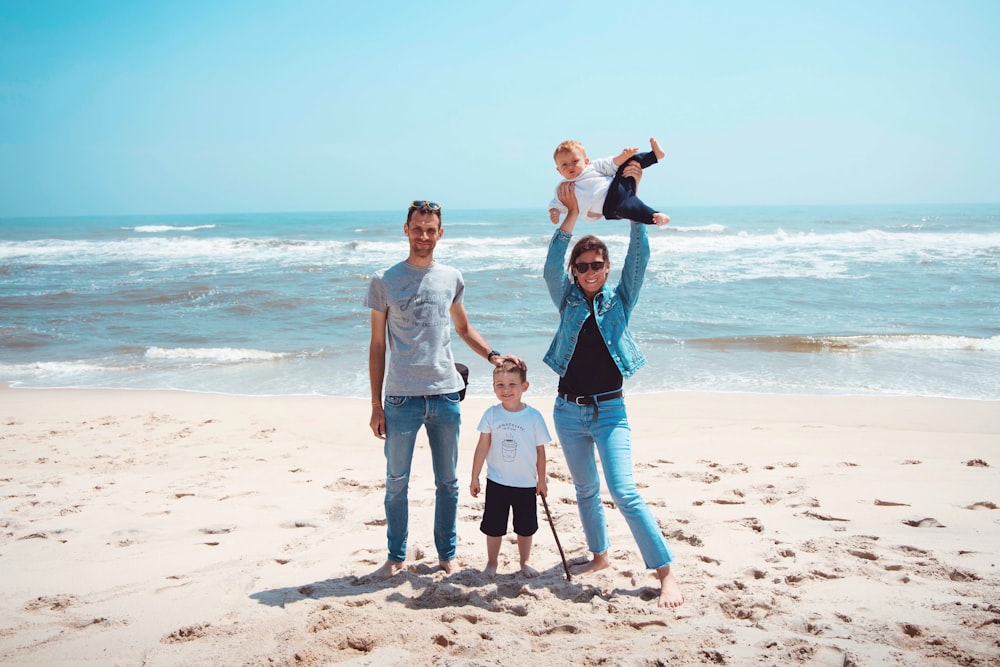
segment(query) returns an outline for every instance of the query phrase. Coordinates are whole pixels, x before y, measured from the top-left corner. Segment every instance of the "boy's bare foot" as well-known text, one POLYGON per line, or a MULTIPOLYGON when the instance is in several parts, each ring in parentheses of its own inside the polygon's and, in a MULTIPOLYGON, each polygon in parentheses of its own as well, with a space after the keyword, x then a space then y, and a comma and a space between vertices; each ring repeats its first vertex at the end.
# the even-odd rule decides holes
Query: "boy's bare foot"
POLYGON ((669 565, 657 570, 657 575, 660 579, 661 589, 660 595, 658 601, 658 607, 663 608, 674 608, 679 606, 683 603, 684 599, 677 581, 672 573, 669 565))
POLYGON ((670 222, 670 218, 668 215, 661 213, 653 213, 653 221, 655 225, 660 226, 664 226, 670 222))
POLYGON ((458 567, 458 561, 454 559, 449 561, 439 560, 439 565, 442 570, 447 574, 451 574, 457 571, 458 567))
POLYGON ((665 157, 665 153, 655 138, 651 137, 650 140, 650 145, 653 152, 657 160, 661 160, 665 157))
POLYGON ((401 561, 395 561, 390 559, 372 573, 363 577, 363 580, 372 581, 381 581, 389 579, 404 568, 404 563, 401 561))
POLYGON ((537 578, 541 574, 527 563, 522 563, 520 570, 523 575, 528 578, 537 578))
POLYGON ((483 575, 492 578, 496 576, 497 570, 497 564, 488 564, 482 571, 483 575))
POLYGON ((599 554, 594 554, 591 560, 581 564, 574 565, 571 569, 573 574, 585 574, 607 568, 611 564, 606 552, 599 554))

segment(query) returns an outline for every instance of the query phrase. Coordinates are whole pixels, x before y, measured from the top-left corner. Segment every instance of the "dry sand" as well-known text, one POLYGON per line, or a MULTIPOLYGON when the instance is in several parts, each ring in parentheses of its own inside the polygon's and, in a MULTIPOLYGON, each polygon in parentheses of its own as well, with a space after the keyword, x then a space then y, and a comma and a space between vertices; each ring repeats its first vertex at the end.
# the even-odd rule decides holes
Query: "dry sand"
MULTIPOLYGON (((655 577, 645 569, 620 514, 609 509, 613 567, 567 582, 542 506, 532 563, 543 573, 530 581, 517 573, 516 546, 505 540, 497 578, 484 578, 485 542, 477 527, 482 504, 467 493, 477 420, 489 401, 472 397, 463 404, 465 423, 460 464, 459 557, 463 568, 448 576, 437 569, 431 533, 433 495, 428 450, 420 438, 411 486, 411 568, 384 583, 360 583, 385 559, 382 444, 367 431, 368 401, 317 397, 252 398, 170 392, 0 389, 0 664, 7 665, 584 665, 1000 665, 1000 403, 888 397, 818 397, 679 393, 629 397, 637 479, 673 548, 686 603, 676 610, 656 608, 655 577)), ((549 446, 549 503, 560 540, 571 561, 587 557, 568 474, 558 445, 549 446)), ((551 397, 525 395, 548 416, 551 397)))

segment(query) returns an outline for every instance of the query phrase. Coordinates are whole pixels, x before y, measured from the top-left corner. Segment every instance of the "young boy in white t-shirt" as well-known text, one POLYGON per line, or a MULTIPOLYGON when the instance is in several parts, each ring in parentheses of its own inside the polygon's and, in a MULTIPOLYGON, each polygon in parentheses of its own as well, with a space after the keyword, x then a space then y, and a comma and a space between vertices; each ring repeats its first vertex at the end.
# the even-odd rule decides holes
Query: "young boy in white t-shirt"
POLYGON ((487 408, 478 426, 480 435, 473 462, 470 489, 472 496, 477 498, 481 490, 480 475, 485 462, 487 467, 485 507, 480 529, 487 537, 488 563, 482 572, 488 576, 496 575, 502 538, 507 532, 508 518, 513 510, 513 528, 517 536, 521 573, 530 578, 537 577, 540 573, 529 564, 532 537, 538 528, 536 495, 547 496, 545 445, 552 440, 541 413, 521 401, 522 395, 528 388, 525 369, 506 360, 494 369, 493 390, 500 403, 487 408))

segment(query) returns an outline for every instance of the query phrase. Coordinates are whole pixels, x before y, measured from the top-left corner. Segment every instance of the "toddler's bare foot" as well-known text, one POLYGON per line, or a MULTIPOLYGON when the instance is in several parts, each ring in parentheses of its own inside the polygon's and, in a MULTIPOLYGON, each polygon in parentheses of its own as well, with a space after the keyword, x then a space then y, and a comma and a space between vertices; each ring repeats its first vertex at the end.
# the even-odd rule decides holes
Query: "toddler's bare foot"
POLYGON ((571 569, 573 574, 585 574, 607 568, 611 564, 606 552, 599 554, 594 554, 592 559, 586 563, 574 565, 571 569))
POLYGON ((657 160, 662 160, 665 156, 665 152, 660 146, 656 139, 651 137, 650 140, 650 145, 653 152, 657 160))
POLYGON ((661 586, 661 590, 658 602, 658 607, 663 608, 674 608, 679 606, 683 603, 684 599, 678 583, 670 570, 669 565, 657 570, 657 574, 660 579, 661 586))
POLYGON ((670 218, 668 215, 661 213, 653 213, 653 221, 655 225, 660 226, 664 226, 670 222, 670 218))
POLYGON ((522 563, 520 570, 522 574, 528 578, 533 578, 537 577, 541 574, 527 563, 522 563))

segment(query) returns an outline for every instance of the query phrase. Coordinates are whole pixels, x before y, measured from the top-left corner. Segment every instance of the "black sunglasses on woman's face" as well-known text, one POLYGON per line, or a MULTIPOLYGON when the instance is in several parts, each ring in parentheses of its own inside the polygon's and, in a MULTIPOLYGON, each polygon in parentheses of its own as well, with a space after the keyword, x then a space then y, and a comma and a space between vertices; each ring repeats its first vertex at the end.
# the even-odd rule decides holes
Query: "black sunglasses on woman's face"
POLYGON ((583 274, 588 272, 588 269, 595 271, 599 271, 603 269, 605 265, 605 261, 595 261, 591 262, 575 262, 574 267, 577 273, 583 274))

